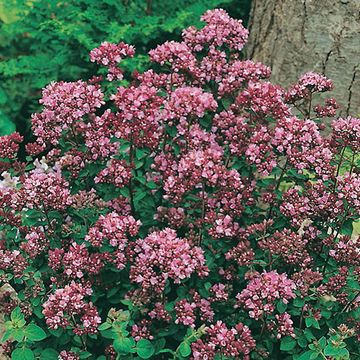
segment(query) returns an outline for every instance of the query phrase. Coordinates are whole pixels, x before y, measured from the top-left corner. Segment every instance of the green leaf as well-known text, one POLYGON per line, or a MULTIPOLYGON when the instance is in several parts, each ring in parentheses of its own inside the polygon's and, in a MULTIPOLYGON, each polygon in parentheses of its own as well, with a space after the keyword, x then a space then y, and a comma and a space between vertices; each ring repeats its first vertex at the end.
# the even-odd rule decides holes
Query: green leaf
POLYGON ((143 158, 147 156, 147 150, 138 148, 135 150, 136 158, 137 160, 138 158, 138 160, 143 158))
POLYGON ((16 307, 11 313, 11 317, 10 315, 12 321, 15 322, 22 320, 24 320, 24 316, 21 311, 20 307, 16 307))
POLYGON ((101 330, 101 336, 107 339, 116 339, 117 337, 117 336, 113 329, 111 328, 105 330, 101 330))
POLYGON ((315 339, 315 337, 310 329, 305 329, 304 332, 305 337, 306 337, 309 342, 314 339, 315 339))
POLYGON ((50 329, 49 327, 48 332, 49 330, 50 334, 58 338, 62 336, 63 336, 64 330, 61 328, 59 328, 55 330, 56 329, 50 329))
POLYGON ((99 331, 105 330, 111 328, 111 324, 107 322, 105 322, 101 324, 98 328, 99 331))
POLYGON ((305 319, 305 323, 308 328, 311 327, 315 327, 316 329, 320 329, 319 323, 318 320, 315 319, 311 317, 305 319))
POLYGON ((281 301, 279 301, 277 305, 277 310, 278 310, 280 314, 284 313, 287 308, 287 304, 286 304, 281 301))
POLYGON ((285 351, 291 351, 295 347, 297 343, 295 339, 289 336, 287 336, 281 339, 280 350, 285 351))
POLYGON ((139 193, 138 191, 134 197, 134 202, 138 202, 144 198, 147 194, 147 192, 145 191, 139 191, 139 193))
POLYGON ((181 356, 186 358, 187 357, 191 354, 191 348, 189 344, 185 341, 184 341, 179 345, 178 350, 181 356))
POLYGON ((4 332, 2 339, 1 337, 1 342, 4 343, 11 338, 12 334, 12 329, 7 329, 5 333, 4 332))
POLYGON ((15 328, 17 329, 13 329, 11 333, 11 337, 15 340, 19 342, 22 342, 24 338, 25 334, 24 328, 15 328))
POLYGON ((46 338, 47 336, 44 330, 38 326, 34 324, 29 324, 25 329, 25 336, 31 341, 40 341, 46 338))
POLYGON ((343 225, 341 231, 342 234, 351 236, 353 232, 353 220, 351 219, 347 220, 346 220, 343 225))
POLYGON ((121 337, 123 338, 118 338, 114 341, 113 345, 116 352, 119 353, 124 354, 128 354, 134 344, 134 340, 133 342, 130 338, 121 337))
POLYGON ((310 360, 313 360, 318 359, 319 355, 319 353, 315 352, 313 352, 310 357, 310 360))
POLYGON ((293 301, 293 305, 296 307, 302 308, 305 304, 305 300, 300 298, 295 298, 293 301))
POLYGON ((58 352, 56 350, 49 348, 48 348, 41 351, 40 360, 58 360, 58 356, 59 356, 58 352))
POLYGON ((34 360, 34 355, 32 351, 30 349, 26 348, 17 348, 12 352, 11 357, 12 360, 34 360))
POLYGON ((80 354, 80 359, 87 359, 93 355, 91 353, 86 351, 82 351, 80 354))
POLYGON ((347 349, 346 348, 342 348, 336 347, 329 343, 325 348, 324 350, 324 354, 327 356, 336 357, 344 357, 349 358, 349 353, 347 349))
POLYGON ((147 359, 151 357, 154 353, 155 351, 154 347, 150 341, 146 339, 142 339, 138 341, 136 347, 137 354, 143 359, 147 359))
POLYGON ((298 360, 314 360, 312 356, 314 356, 315 353, 316 357, 318 357, 318 353, 310 350, 311 351, 306 351, 306 352, 300 355, 301 356, 296 359, 298 360))
POLYGON ((308 343, 307 339, 306 338, 302 333, 298 338, 297 336, 297 342, 300 347, 305 348, 307 347, 308 343))
POLYGON ((326 309, 322 309, 321 312, 322 317, 326 319, 330 319, 332 315, 332 312, 331 311, 326 309))
POLYGON ((323 349, 325 348, 326 344, 326 339, 324 336, 320 338, 318 342, 319 346, 323 349))

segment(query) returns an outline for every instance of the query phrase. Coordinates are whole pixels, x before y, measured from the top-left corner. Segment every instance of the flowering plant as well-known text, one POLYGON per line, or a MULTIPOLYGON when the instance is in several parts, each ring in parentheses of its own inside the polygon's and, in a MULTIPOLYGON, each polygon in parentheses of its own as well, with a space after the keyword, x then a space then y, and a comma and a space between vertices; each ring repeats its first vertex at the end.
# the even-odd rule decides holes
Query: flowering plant
POLYGON ((42 111, 31 116, 34 142, 26 145, 27 161, 16 156, 23 139, 17 133, 1 138, 0 147, 2 178, 0 185, 1 220, 0 277, 4 290, 1 295, 1 308, 6 318, 3 350, 14 359, 271 359, 359 359, 358 344, 360 337, 360 237, 352 230, 360 212, 360 177, 359 172, 360 118, 335 118, 338 106, 333 98, 316 105, 316 94, 332 90, 332 82, 324 76, 312 72, 304 75, 287 91, 268 81, 270 69, 264 65, 240 58, 248 33, 239 20, 232 19, 224 10, 216 9, 203 14, 204 27, 184 29, 182 42, 166 42, 148 53, 154 68, 143 73, 134 73, 132 82, 127 84, 118 65, 126 57, 133 57, 135 50, 131 45, 104 43, 90 53, 90 60, 108 68, 107 79, 96 77, 86 81, 52 83, 43 90, 42 111), (330 135, 323 135, 325 117, 334 117, 330 135))

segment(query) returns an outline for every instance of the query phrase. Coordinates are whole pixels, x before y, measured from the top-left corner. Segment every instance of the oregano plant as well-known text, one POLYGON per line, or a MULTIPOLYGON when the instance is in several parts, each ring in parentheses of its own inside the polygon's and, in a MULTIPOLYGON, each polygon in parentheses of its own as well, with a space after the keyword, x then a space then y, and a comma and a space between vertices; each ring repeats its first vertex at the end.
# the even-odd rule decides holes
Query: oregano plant
POLYGON ((0 138, 1 175, 0 188, 0 280, 5 290, 1 294, 1 311, 5 316, 5 332, 2 342, 3 352, 15 360, 26 359, 117 359, 247 359, 342 360, 359 358, 360 321, 360 239, 356 228, 360 211, 360 177, 359 173, 360 119, 353 117, 337 118, 337 101, 331 98, 319 103, 318 94, 330 91, 334 84, 325 76, 311 72, 302 75, 297 83, 287 89, 270 83, 270 67, 243 58, 241 52, 249 34, 240 21, 232 18, 221 8, 204 13, 202 28, 190 27, 182 32, 182 42, 168 41, 149 51, 150 70, 134 72, 130 82, 124 80, 121 61, 130 62, 136 50, 129 44, 104 42, 90 52, 90 61, 106 68, 106 75, 73 82, 53 82, 44 88, 40 102, 43 110, 32 115, 32 130, 36 141, 26 144, 26 162, 17 155, 23 140, 17 132, 0 138))

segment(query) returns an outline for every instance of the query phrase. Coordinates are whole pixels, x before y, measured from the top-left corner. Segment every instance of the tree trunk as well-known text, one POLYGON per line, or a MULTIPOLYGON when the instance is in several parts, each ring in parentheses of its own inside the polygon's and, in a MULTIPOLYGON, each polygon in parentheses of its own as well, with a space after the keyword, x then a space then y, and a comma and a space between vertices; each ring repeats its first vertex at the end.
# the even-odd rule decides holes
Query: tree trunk
POLYGON ((323 74, 334 81, 334 90, 326 96, 335 98, 341 106, 340 116, 350 115, 360 116, 360 0, 252 0, 252 8, 249 25, 250 29, 250 36, 247 51, 248 57, 268 65, 272 67, 272 81, 286 87, 297 80, 300 75, 308 71, 315 71, 323 74))

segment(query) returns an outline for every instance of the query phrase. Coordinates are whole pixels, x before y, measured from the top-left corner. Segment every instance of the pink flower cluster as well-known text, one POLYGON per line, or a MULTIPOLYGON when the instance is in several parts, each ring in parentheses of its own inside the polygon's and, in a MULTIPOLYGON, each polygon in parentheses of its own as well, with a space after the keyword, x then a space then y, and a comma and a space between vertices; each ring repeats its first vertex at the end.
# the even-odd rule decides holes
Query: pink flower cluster
POLYGON ((69 187, 69 183, 63 178, 60 171, 52 172, 34 171, 27 174, 23 181, 23 185, 19 193, 21 198, 24 203, 24 206, 30 209, 42 209, 45 211, 49 211, 54 209, 59 210, 65 210, 72 202, 69 187))
POLYGON ((215 359, 217 354, 221 354, 227 357, 232 357, 238 359, 250 360, 249 353, 255 348, 256 344, 253 338, 250 330, 247 326, 240 323, 229 329, 223 321, 218 321, 207 329, 206 336, 191 344, 193 360, 211 360, 215 359))
POLYGON ((113 114, 109 108, 100 116, 92 116, 90 121, 86 124, 82 124, 81 128, 81 132, 84 138, 85 144, 90 154, 89 155, 90 159, 95 160, 108 158, 109 156, 117 154, 119 146, 119 143, 111 141, 115 134, 115 130, 114 125, 116 122, 116 118, 114 112, 113 114))
POLYGON ((332 159, 332 153, 326 141, 321 135, 318 127, 314 121, 308 120, 302 120, 295 117, 281 119, 277 124, 272 140, 272 144, 276 150, 285 155, 287 159, 299 172, 305 169, 313 168, 316 172, 318 174, 326 179, 333 173, 333 169, 330 163, 332 159))
POLYGON ((5 271, 13 273, 16 278, 20 278, 23 274, 24 271, 28 265, 28 263, 22 254, 17 250, 12 250, 14 251, 0 249, 0 270, 5 270, 5 271))
POLYGON ((335 144, 339 144, 342 146, 348 146, 356 153, 360 151, 360 119, 351 117, 344 118, 339 118, 333 121, 332 124, 333 131, 332 136, 332 140, 335 144))
POLYGON ((276 158, 271 145, 271 140, 272 138, 271 133, 266 126, 259 126, 252 132, 252 136, 250 138, 248 146, 245 152, 246 157, 248 162, 255 165, 260 174, 266 176, 270 174, 277 164, 276 158))
POLYGON ((123 74, 121 70, 117 66, 123 58, 128 57, 133 57, 135 53, 135 48, 132 46, 121 42, 118 44, 112 44, 108 42, 103 42, 100 46, 94 49, 90 53, 90 60, 97 63, 108 67, 108 73, 107 78, 109 81, 116 80, 120 80, 123 78, 123 74))
POLYGON ((95 177, 94 182, 97 183, 110 183, 115 185, 116 187, 121 188, 125 186, 129 183, 131 176, 131 169, 124 160, 112 159, 108 163, 106 169, 104 169, 95 177))
POLYGON ((225 45, 231 49, 240 51, 246 43, 248 36, 248 30, 242 25, 242 21, 231 18, 225 10, 221 9, 216 9, 212 10, 208 10, 201 18, 201 20, 207 23, 201 30, 197 30, 195 27, 191 27, 183 31, 184 42, 196 51, 201 51, 205 46, 216 47, 225 45))
POLYGON ((325 296, 329 296, 340 303, 344 305, 346 304, 348 300, 349 292, 346 288, 348 275, 349 275, 349 268, 345 266, 341 266, 336 274, 330 277, 327 282, 322 284, 318 286, 317 291, 320 295, 325 296))
POLYGON ((96 253, 90 254, 86 247, 85 243, 80 244, 80 245, 74 242, 70 245, 69 250, 65 252, 64 249, 58 249, 50 250, 48 259, 49 265, 52 269, 57 271, 62 269, 63 273, 62 275, 70 279, 80 279, 84 277, 84 274, 98 274, 103 267, 105 255, 100 253, 96 253))
POLYGON ((299 290, 302 296, 307 296, 309 293, 310 288, 315 284, 323 280, 323 277, 321 273, 317 271, 314 271, 310 269, 302 269, 298 272, 294 273, 291 277, 294 282, 295 282, 296 288, 298 290, 299 290))
POLYGON ((150 321, 145 319, 142 319, 139 324, 135 324, 132 326, 131 335, 134 339, 135 341, 139 341, 140 339, 144 339, 153 340, 154 338, 149 329, 150 321))
POLYGON ((87 334, 93 334, 97 332, 97 328, 101 321, 96 308, 91 302, 88 302, 84 299, 92 294, 91 288, 71 281, 71 283, 62 288, 55 290, 54 294, 49 295, 48 300, 43 305, 43 313, 45 317, 47 325, 52 329, 65 328, 69 326, 73 329, 74 333, 78 335, 87 334), (75 323, 74 319, 78 319, 75 323))
POLYGON ((15 159, 18 151, 19 149, 19 144, 23 141, 23 137, 18 133, 16 132, 9 135, 1 136, 0 137, 0 158, 5 159, 5 158, 10 159, 15 159))
POLYGON ((339 241, 334 244, 332 249, 329 251, 329 255, 334 258, 338 262, 350 265, 360 266, 360 236, 353 238, 349 236, 345 236, 341 238, 340 237, 339 241))
POLYGON ((248 82, 253 83, 258 81, 261 79, 265 79, 270 77, 271 71, 269 67, 260 63, 255 63, 250 60, 241 61, 237 60, 228 65, 223 71, 226 69, 226 74, 224 74, 219 83, 218 92, 220 96, 231 93, 238 90, 248 82))
POLYGON ((283 118, 290 115, 290 110, 283 100, 284 93, 280 86, 274 85, 269 82, 258 82, 250 81, 246 89, 240 93, 236 99, 235 103, 239 108, 243 108, 249 110, 254 113, 255 117, 261 119, 268 116, 276 118, 283 118))
POLYGON ((250 130, 245 117, 238 116, 231 111, 223 111, 214 116, 213 122, 213 126, 216 127, 218 140, 228 147, 232 155, 242 156, 246 150, 248 145, 249 130, 250 130))
POLYGON ((225 255, 226 259, 229 260, 234 260, 240 266, 246 266, 251 264, 255 257, 255 255, 250 243, 246 238, 242 237, 237 245, 228 251, 225 255))
POLYGON ((44 231, 44 229, 38 228, 32 228, 26 235, 24 239, 28 241, 21 244, 21 249, 26 253, 27 253, 30 258, 34 258, 43 253, 47 250, 49 246, 49 242, 46 238, 44 231))
POLYGON ((288 278, 286 274, 279 274, 275 271, 268 272, 264 272, 252 278, 246 288, 240 293, 238 293, 236 297, 238 301, 236 306, 242 306, 249 311, 249 316, 257 320, 264 316, 266 314, 270 314, 274 312, 277 300, 281 300, 285 305, 290 301, 288 300, 295 298, 294 290, 296 289, 295 283, 288 278))
POLYGON ((201 297, 195 290, 191 290, 190 294, 192 298, 189 302, 187 299, 183 299, 175 303, 174 310, 175 308, 176 315, 175 324, 182 324, 186 326, 195 327, 195 323, 197 318, 199 317, 201 322, 206 322, 211 323, 214 318, 214 312, 211 306, 211 302, 206 299, 201 297))
POLYGON ((157 94, 158 88, 142 82, 139 86, 119 87, 116 94, 112 97, 118 109, 115 121, 115 137, 122 139, 126 139, 138 147, 148 147, 153 149, 157 147, 160 141, 162 134, 162 125, 160 121, 162 117, 160 109, 165 100, 157 94))
POLYGON ((63 131, 70 130, 74 132, 77 122, 83 119, 84 116, 93 112, 104 104, 102 91, 98 85, 90 85, 80 80, 76 82, 61 82, 49 84, 43 91, 40 102, 44 107, 43 112, 32 115, 32 129, 34 134, 37 138, 36 142, 43 150, 48 144, 57 145, 63 131))
POLYGON ((190 49, 187 44, 183 42, 168 41, 158 46, 154 49, 149 51, 149 54, 151 61, 161 64, 161 65, 168 64, 170 65, 172 70, 176 73, 180 71, 187 71, 191 74, 196 74, 198 69, 197 68, 197 64, 196 57, 192 54, 190 49))
POLYGON ((330 117, 334 117, 336 114, 336 112, 340 107, 337 103, 335 99, 331 98, 329 98, 325 100, 325 105, 323 106, 318 104, 313 108, 315 112, 319 118, 330 117))
POLYGON ((135 283, 139 284, 143 293, 148 296, 155 297, 163 291, 165 287, 166 281, 172 279, 175 283, 179 283, 183 280, 190 277, 193 273, 197 273, 201 277, 207 276, 207 270, 203 250, 199 247, 193 246, 188 240, 178 238, 176 233, 173 229, 166 228, 166 229, 152 233, 143 239, 138 239, 133 246, 130 274, 130 280, 135 283))
POLYGON ((309 98, 310 94, 314 92, 323 92, 327 91, 332 90, 333 86, 333 82, 324 76, 314 72, 308 72, 303 75, 296 84, 289 89, 285 97, 287 102, 294 102, 299 99, 305 98, 309 98))
POLYGON ((115 264, 118 269, 123 269, 126 265, 125 249, 128 243, 128 237, 131 236, 133 237, 137 235, 141 222, 130 215, 120 215, 114 211, 104 216, 102 214, 93 227, 90 228, 88 233, 85 238, 93 247, 106 247, 108 244, 115 249, 110 258, 113 263, 115 264))
POLYGON ((195 87, 179 87, 172 92, 168 100, 164 106, 163 117, 168 121, 174 119, 183 119, 190 116, 200 118, 204 116, 206 111, 215 111, 217 107, 217 103, 211 93, 204 92, 201 88, 195 87))
POLYGON ((291 264, 295 264, 301 267, 307 267, 311 261, 311 257, 306 249, 306 247, 308 240, 300 235, 295 233, 288 229, 284 229, 283 231, 277 231, 270 237, 264 239, 259 242, 259 246, 261 249, 268 250, 270 254, 277 255, 281 257, 285 262, 291 264))
POLYGON ((284 336, 290 336, 294 338, 296 337, 294 330, 293 323, 293 322, 290 315, 286 312, 285 312, 281 314, 276 314, 275 316, 277 323, 276 325, 277 329, 277 336, 276 334, 277 339, 279 339, 284 336))
POLYGON ((60 352, 59 356, 59 360, 80 360, 80 356, 77 354, 73 352, 64 350, 60 352))
POLYGON ((333 219, 337 217, 347 209, 347 214, 357 216, 360 212, 360 198, 359 194, 360 184, 359 175, 347 173, 339 179, 337 186, 337 192, 320 180, 313 184, 307 184, 301 194, 298 188, 292 188, 283 194, 283 202, 280 207, 281 212, 291 219, 291 223, 299 225, 306 219, 310 219, 314 220, 321 219, 325 221, 328 219, 333 219))
POLYGON ((360 174, 356 173, 347 173, 338 179, 337 191, 339 191, 338 198, 344 201, 347 208, 349 214, 357 216, 360 214, 360 174))

